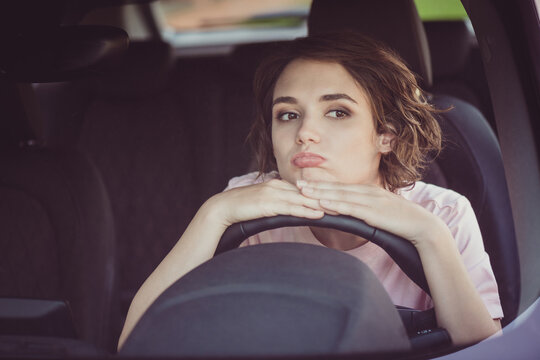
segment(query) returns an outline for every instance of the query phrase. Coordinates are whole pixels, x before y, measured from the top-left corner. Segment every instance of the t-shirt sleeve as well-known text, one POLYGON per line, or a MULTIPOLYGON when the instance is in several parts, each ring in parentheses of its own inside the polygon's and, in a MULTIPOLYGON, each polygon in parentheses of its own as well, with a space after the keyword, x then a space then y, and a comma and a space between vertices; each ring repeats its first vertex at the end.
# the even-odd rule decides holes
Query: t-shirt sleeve
POLYGON ((240 176, 234 177, 230 179, 227 186, 224 190, 225 191, 235 188, 245 186, 261 183, 272 179, 279 178, 277 171, 272 171, 272 172, 261 174, 258 172, 253 172, 240 176))
POLYGON ((489 255, 485 252, 481 232, 474 212, 470 203, 465 197, 460 195, 452 206, 445 206, 441 208, 439 215, 447 224, 456 242, 457 246, 470 277, 481 297, 493 319, 503 318, 503 313, 499 296, 497 283, 490 262, 489 255))
POLYGON ((258 181, 260 178, 257 172, 253 172, 240 176, 234 177, 230 179, 227 186, 224 190, 225 191, 235 188, 245 186, 251 185, 262 181, 258 181))

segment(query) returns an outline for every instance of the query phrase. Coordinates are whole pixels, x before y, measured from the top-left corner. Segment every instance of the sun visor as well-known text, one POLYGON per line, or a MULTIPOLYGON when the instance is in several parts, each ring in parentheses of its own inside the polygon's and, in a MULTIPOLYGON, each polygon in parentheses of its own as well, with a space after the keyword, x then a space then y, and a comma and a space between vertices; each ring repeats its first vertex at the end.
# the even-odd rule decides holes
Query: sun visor
POLYGON ((127 33, 121 29, 109 26, 80 25, 76 26, 66 26, 39 32, 13 33, 9 35, 4 34, 0 40, 0 76, 7 77, 13 81, 39 83, 64 81, 83 76, 101 72, 124 52, 128 48, 129 40, 127 33))

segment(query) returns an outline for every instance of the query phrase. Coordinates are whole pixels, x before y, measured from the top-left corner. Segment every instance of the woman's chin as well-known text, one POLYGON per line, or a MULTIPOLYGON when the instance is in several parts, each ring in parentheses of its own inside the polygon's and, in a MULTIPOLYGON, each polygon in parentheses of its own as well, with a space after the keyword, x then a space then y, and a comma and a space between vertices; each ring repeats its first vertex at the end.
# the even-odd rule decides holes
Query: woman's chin
POLYGON ((299 180, 312 181, 335 182, 339 182, 339 179, 337 179, 331 174, 326 171, 326 170, 314 167, 312 168, 304 168, 300 170, 299 175, 299 180))
POLYGON ((316 182, 341 182, 338 178, 324 169, 313 167, 309 168, 300 168, 288 169, 288 171, 283 172, 279 172, 282 179, 287 181, 292 184, 295 184, 299 180, 311 181, 316 182))

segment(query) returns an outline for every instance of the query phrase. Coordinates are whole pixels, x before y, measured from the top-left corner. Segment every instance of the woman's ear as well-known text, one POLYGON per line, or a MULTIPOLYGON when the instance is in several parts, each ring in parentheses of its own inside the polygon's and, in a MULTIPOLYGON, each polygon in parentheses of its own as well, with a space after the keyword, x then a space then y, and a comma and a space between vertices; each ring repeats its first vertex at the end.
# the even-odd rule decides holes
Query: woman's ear
POLYGON ((393 144, 396 137, 394 134, 387 132, 381 134, 380 135, 379 133, 377 143, 378 151, 383 154, 390 153, 393 149, 393 144))

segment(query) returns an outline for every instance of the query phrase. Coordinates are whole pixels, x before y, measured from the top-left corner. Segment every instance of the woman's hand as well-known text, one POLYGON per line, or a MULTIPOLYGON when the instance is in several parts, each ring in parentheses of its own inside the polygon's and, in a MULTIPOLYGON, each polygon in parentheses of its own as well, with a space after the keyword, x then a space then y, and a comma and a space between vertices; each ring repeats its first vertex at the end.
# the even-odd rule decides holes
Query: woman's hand
POLYGON ((214 208, 213 214, 221 218, 225 227, 238 222, 264 217, 279 215, 288 215, 316 219, 321 218, 324 214, 324 210, 319 206, 319 201, 302 195, 297 187, 283 180, 277 179, 273 179, 266 182, 247 186, 234 188, 218 194, 209 199, 205 205, 214 208))
POLYGON ((308 182, 300 180, 297 185, 303 195, 318 201, 321 208, 328 214, 335 214, 348 215, 362 220, 374 227, 393 233, 410 241, 416 246, 430 241, 447 226, 439 218, 420 206, 394 193, 373 185, 365 185, 322 182, 308 182))
POLYGON ((395 234, 411 241, 418 250, 434 303, 439 326, 446 328, 455 344, 469 344, 483 339, 500 330, 500 322, 492 319, 472 282, 462 261, 450 231, 444 222, 422 207, 395 194, 375 186, 365 185, 352 185, 336 183, 298 181, 297 186, 305 196, 318 200, 325 213, 348 215, 361 219, 370 225, 395 234))

